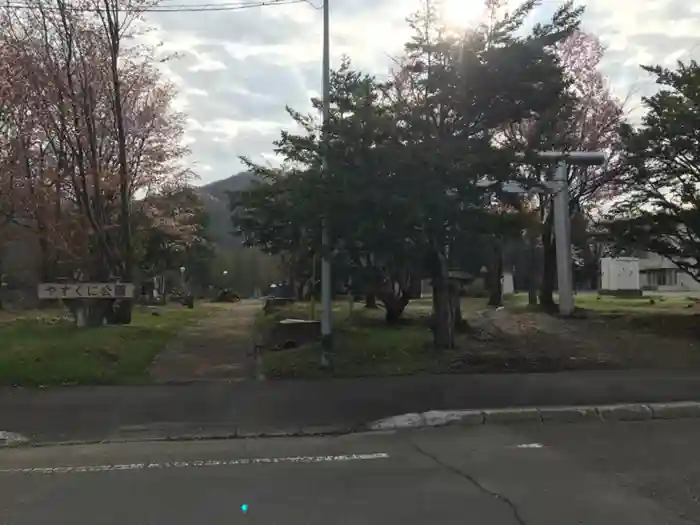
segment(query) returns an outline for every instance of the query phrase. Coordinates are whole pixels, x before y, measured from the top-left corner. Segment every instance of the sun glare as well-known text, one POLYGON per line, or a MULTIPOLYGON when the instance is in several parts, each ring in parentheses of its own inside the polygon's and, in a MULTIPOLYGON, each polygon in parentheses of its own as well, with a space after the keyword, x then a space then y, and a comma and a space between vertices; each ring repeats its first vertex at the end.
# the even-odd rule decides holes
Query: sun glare
POLYGON ((464 29, 478 24, 484 12, 484 0, 443 0, 440 2, 442 10, 442 16, 446 25, 456 28, 464 29))

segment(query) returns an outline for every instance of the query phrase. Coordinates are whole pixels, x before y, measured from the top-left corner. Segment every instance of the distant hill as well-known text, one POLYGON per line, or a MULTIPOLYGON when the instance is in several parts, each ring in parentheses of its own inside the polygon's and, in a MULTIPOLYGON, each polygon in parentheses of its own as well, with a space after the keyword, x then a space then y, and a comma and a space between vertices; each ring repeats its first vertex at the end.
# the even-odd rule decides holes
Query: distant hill
POLYGON ((233 227, 231 223, 229 207, 229 198, 226 192, 246 190, 254 183, 259 180, 254 174, 243 172, 227 178, 199 187, 203 199, 205 208, 210 215, 210 233, 213 240, 219 248, 227 250, 239 250, 242 246, 240 238, 232 235, 233 227))

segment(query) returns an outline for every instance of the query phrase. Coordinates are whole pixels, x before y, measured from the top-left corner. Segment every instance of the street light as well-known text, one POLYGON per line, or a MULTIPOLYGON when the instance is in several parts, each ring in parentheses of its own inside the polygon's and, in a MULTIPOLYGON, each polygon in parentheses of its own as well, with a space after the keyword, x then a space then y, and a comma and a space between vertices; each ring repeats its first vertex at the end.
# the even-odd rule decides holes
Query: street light
MULTIPOLYGON (((321 238, 322 250, 321 273, 321 348, 321 367, 329 367, 329 356, 332 349, 332 332, 331 317, 332 313, 331 298, 331 268, 327 217, 322 217, 322 229, 321 238)), ((322 142, 324 146, 323 165, 323 176, 328 177, 328 163, 326 147, 328 143, 327 125, 329 120, 330 108, 330 53, 329 0, 323 0, 323 57, 322 66, 323 70, 322 78, 323 114, 323 135, 322 142)))
MULTIPOLYGON (((554 194, 554 228, 556 247, 558 285, 559 301, 559 313, 564 316, 570 316, 574 310, 573 278, 570 230, 569 202, 569 193, 567 171, 567 164, 578 166, 599 166, 605 164, 606 158, 605 153, 598 151, 577 151, 573 152, 553 151, 541 151, 535 153, 534 157, 548 163, 556 163, 557 167, 553 181, 545 181, 538 187, 533 188, 532 193, 541 193, 545 192, 554 194)), ((502 185, 502 190, 511 193, 525 193, 529 192, 521 184, 514 181, 508 181, 502 185)), ((476 182, 477 187, 486 188, 499 183, 486 178, 476 182)), ((521 160, 526 160, 527 156, 523 153, 517 153, 515 157, 521 160)))

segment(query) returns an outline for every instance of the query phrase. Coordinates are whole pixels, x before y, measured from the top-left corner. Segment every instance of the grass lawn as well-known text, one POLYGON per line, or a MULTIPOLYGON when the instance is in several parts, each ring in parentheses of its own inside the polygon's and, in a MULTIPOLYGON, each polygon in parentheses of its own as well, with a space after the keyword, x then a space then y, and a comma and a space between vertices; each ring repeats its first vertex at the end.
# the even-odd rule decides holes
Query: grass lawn
POLYGON ((96 328, 77 328, 69 318, 67 312, 58 310, 23 312, 13 317, 5 312, 0 319, 0 385, 27 386, 75 385, 82 384, 118 384, 148 381, 147 370, 153 359, 180 330, 204 316, 207 311, 206 305, 199 305, 191 310, 178 305, 159 307, 160 316, 154 316, 149 309, 142 307, 135 308, 131 325, 107 326, 96 328))
MULTIPOLYGON (((457 336, 457 349, 439 352, 432 348, 432 334, 427 324, 431 309, 431 300, 411 301, 405 313, 404 323, 390 327, 383 322, 383 310, 368 310, 358 303, 349 319, 347 303, 339 302, 334 305, 334 330, 333 371, 320 368, 320 345, 315 343, 284 350, 264 349, 262 353, 262 373, 269 378, 314 378, 403 375, 423 373, 546 372, 565 370, 619 369, 623 368, 700 369, 700 301, 689 296, 677 295, 623 298, 580 292, 576 297, 577 306, 589 311, 585 318, 565 319, 528 307, 526 294, 515 294, 505 300, 506 308, 496 309, 487 307, 486 299, 462 299, 462 310, 473 331, 457 336)), ((270 316, 259 315, 258 328, 264 331, 282 318, 309 319, 309 303, 295 303, 270 316)))
MULTIPOLYGON (((267 378, 310 378, 408 375, 422 372, 437 373, 445 371, 456 356, 456 351, 436 352, 432 347, 432 334, 428 327, 428 317, 431 312, 431 300, 413 300, 406 312, 402 323, 390 326, 384 322, 384 311, 380 309, 367 309, 360 303, 355 303, 351 317, 347 302, 336 302, 333 309, 334 327, 333 371, 324 370, 320 365, 320 344, 316 343, 289 350, 263 352, 262 371, 267 378)), ((259 329, 264 329, 283 318, 309 319, 309 304, 301 302, 288 306, 269 316, 259 315, 257 324, 259 329)))
MULTIPOLYGON (((698 313, 692 308, 700 299, 681 294, 657 295, 648 295, 637 297, 620 297, 609 295, 600 295, 595 292, 580 292, 575 295, 575 307, 601 313, 624 314, 635 314, 679 313, 683 314, 698 313)), ((527 306, 528 295, 520 292, 510 295, 505 301, 506 306, 518 307, 527 306)), ((557 297, 555 293, 555 302, 557 297)))
POLYGON ((600 295, 593 293, 578 293, 575 298, 575 303, 577 307, 583 308, 603 313, 671 313, 680 314, 697 313, 691 308, 699 299, 682 295, 666 295, 635 297, 620 297, 600 295))

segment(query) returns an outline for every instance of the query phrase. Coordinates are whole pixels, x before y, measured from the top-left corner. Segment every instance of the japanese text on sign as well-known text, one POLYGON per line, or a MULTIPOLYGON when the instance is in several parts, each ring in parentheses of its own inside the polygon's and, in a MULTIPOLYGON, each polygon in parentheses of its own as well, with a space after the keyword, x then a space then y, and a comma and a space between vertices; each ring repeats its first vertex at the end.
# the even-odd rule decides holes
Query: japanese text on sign
POLYGON ((133 297, 134 289, 134 285, 130 283, 42 283, 38 285, 38 297, 41 299, 89 299, 112 298, 129 298, 133 297))

